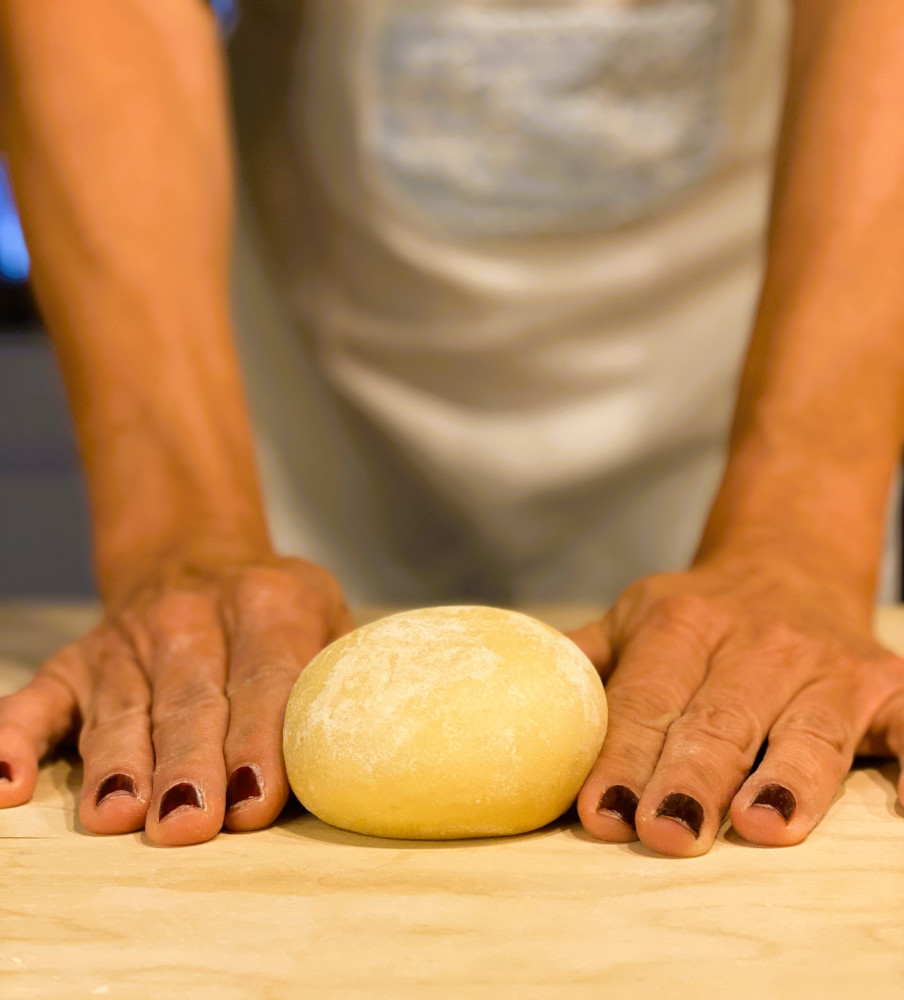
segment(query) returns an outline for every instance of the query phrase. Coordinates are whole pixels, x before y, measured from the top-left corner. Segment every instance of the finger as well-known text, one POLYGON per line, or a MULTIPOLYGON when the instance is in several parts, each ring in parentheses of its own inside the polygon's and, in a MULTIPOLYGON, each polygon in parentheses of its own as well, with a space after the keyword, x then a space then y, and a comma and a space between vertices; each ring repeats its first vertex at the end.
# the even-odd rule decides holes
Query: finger
POLYGON ((610 672, 613 659, 613 643, 610 635, 611 621, 609 612, 602 619, 596 620, 578 629, 567 632, 566 635, 581 649, 591 662, 596 670, 605 678, 610 672))
POLYGON ((203 842, 215 836, 222 826, 225 809, 226 776, 223 751, 228 722, 228 703, 225 695, 226 659, 224 637, 212 598, 199 592, 171 592, 163 596, 146 614, 150 653, 152 739, 156 761, 151 800, 144 829, 153 842, 169 846, 203 842))
POLYGON ((770 726, 793 695, 808 664, 807 653, 784 640, 750 645, 721 648, 713 655, 707 678, 668 731, 657 766, 641 798, 636 817, 638 834, 646 846, 672 856, 696 856, 710 850, 732 798, 747 777, 770 726))
POLYGON ((880 705, 874 714, 868 730, 855 751, 855 755, 876 756, 894 756, 898 760, 900 771, 897 791, 899 801, 904 807, 904 659, 896 657, 885 664, 881 674, 887 689, 880 705))
POLYGON ((31 799, 36 786, 39 763, 42 757, 56 746, 75 726, 79 716, 74 688, 57 677, 67 665, 81 669, 76 646, 61 651, 20 691, 0 699, 0 809, 20 805, 31 799))
POLYGON ((228 694, 230 705, 230 724, 225 746, 226 765, 228 774, 226 827, 235 830, 258 829, 273 823, 288 799, 289 788, 282 751, 282 733, 286 705, 293 686, 302 668, 325 645, 331 628, 316 611, 298 607, 290 590, 277 586, 265 601, 240 598, 233 614, 234 624, 230 636, 230 656, 228 694))
POLYGON ((700 684, 706 672, 711 641, 706 631, 681 625, 686 620, 684 608, 667 604, 655 612, 621 652, 606 689, 609 709, 609 725, 602 751, 578 796, 578 810, 582 823, 591 834, 605 841, 627 841, 635 838, 635 813, 638 802, 654 771, 669 727, 680 715, 700 684))
POLYGON ((289 695, 301 669, 301 663, 284 632, 245 632, 233 650, 228 691, 230 706, 230 724, 225 746, 226 765, 228 774, 226 827, 235 830, 261 829, 273 822, 287 803, 289 788, 282 752, 282 731, 286 705, 289 695))
POLYGON ((900 769, 898 785, 898 797, 900 804, 904 807, 904 690, 888 702, 883 708, 881 715, 880 724, 885 733, 885 742, 892 753, 897 757, 900 769))
POLYGON ((82 707, 83 722, 79 740, 79 750, 85 768, 79 815, 82 824, 91 832, 102 834, 123 833, 143 829, 151 796, 154 759, 150 728, 150 688, 127 643, 113 628, 107 628, 97 633, 82 644, 82 654, 88 661, 92 685, 82 707))
POLYGON ((862 687, 851 673, 833 676, 820 683, 808 687, 792 700, 770 730, 768 747, 762 763, 740 789, 731 804, 731 821, 736 831, 747 840, 764 845, 786 846, 802 842, 824 816, 852 763, 857 745, 866 727, 869 716, 862 687))

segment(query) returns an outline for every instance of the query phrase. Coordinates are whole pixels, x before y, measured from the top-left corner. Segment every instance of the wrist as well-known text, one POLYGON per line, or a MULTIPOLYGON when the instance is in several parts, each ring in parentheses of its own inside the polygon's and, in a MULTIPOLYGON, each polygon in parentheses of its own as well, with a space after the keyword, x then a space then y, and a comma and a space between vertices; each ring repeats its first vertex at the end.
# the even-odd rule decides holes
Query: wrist
POLYGON ((98 589, 104 603, 108 608, 123 605, 134 592, 149 584, 174 587, 216 578, 241 566, 267 563, 276 556, 264 526, 243 519, 230 522, 221 517, 217 522, 196 516, 185 520, 182 530, 167 537, 136 536, 132 538, 122 535, 112 544, 94 546, 98 589))
POLYGON ((863 453, 857 461, 839 460, 832 451, 812 442, 780 442, 765 435, 752 434, 734 444, 694 560, 698 564, 734 558, 790 568, 828 586, 836 586, 870 606, 874 598, 886 518, 889 488, 894 467, 894 448, 863 453))
POLYGON ((124 437, 130 456, 116 462, 117 448, 99 461, 97 451, 87 464, 93 518, 94 558, 99 589, 105 599, 130 590, 162 564, 202 567, 254 560, 273 553, 256 468, 249 447, 228 455, 224 449, 198 451, 190 447, 171 447, 158 438, 133 433, 124 437))

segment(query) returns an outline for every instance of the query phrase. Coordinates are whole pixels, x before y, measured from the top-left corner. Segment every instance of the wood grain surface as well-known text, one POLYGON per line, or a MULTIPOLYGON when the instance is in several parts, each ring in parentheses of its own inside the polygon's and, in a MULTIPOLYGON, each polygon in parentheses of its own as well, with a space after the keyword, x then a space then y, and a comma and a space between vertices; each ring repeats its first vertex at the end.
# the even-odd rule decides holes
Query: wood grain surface
MULTIPOLYGON (((471 842, 411 843, 366 838, 332 829, 293 807, 271 829, 250 835, 223 834, 208 844, 178 849, 152 848, 141 834, 105 838, 87 835, 76 821, 81 772, 75 760, 58 759, 44 767, 33 803, 0 813, 0 999, 13 1000, 83 997, 242 1000, 361 997, 369 1000, 647 997, 904 998, 904 813, 895 798, 895 765, 859 766, 851 773, 825 821, 805 843, 792 849, 762 849, 745 844, 726 827, 709 855, 688 861, 657 857, 638 845, 606 845, 590 840, 570 818, 533 835, 471 842)), ((26 680, 43 657, 94 622, 92 607, 0 604, 0 694, 26 680)), ((885 609, 877 623, 886 642, 904 650, 904 609, 885 609)), ((562 627, 583 619, 584 609, 540 609, 542 617, 562 627)))

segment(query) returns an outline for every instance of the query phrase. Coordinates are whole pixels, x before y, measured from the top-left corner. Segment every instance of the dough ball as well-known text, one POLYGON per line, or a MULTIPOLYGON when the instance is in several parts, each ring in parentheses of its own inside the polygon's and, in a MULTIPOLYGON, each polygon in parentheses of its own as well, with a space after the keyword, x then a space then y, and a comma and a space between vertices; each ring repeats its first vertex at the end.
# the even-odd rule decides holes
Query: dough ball
POLYGON ((304 807, 327 823, 360 833, 396 838, 445 839, 516 834, 535 829, 554 820, 570 806, 599 753, 606 730, 607 714, 603 685, 588 659, 561 633, 525 615, 495 608, 465 606, 429 608, 397 614, 357 629, 323 650, 301 673, 288 702, 284 731, 284 750, 290 784, 304 807))

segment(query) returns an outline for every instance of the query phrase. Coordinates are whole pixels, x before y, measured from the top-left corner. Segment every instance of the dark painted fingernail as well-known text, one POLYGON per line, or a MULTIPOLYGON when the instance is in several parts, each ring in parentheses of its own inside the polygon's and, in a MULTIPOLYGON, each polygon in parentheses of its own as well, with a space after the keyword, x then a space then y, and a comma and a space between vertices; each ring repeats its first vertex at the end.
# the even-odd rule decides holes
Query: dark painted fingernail
POLYGON ((169 788, 162 798, 159 813, 159 820, 161 821, 177 809, 184 806, 201 809, 203 806, 200 793, 195 786, 187 782, 181 782, 169 788))
POLYGON ((685 825, 697 839, 703 822, 703 809, 700 803, 694 798, 683 793, 671 793, 660 803, 655 816, 675 819, 685 825))
POLYGON ((96 805, 98 805, 105 799, 112 795, 120 793, 126 793, 134 797, 137 795, 136 787, 134 782, 131 778, 123 774, 117 773, 109 776, 99 785, 96 796, 96 805))
POLYGON ((234 771, 228 783, 226 797, 226 809, 231 809, 244 802, 262 797, 262 791, 260 782, 254 768, 246 765, 238 768, 234 771))
POLYGON ((10 765, 5 761, 0 761, 0 781, 12 781, 12 770, 10 765))
POLYGON ((597 808, 597 812, 609 812, 624 822, 633 827, 635 826, 635 817, 638 804, 638 797, 629 787, 622 785, 614 785, 607 789, 601 798, 597 808))
POLYGON ((790 790, 778 784, 770 784, 763 787, 750 805, 757 806, 768 806, 780 814, 786 823, 788 823, 796 807, 796 798, 790 790))

